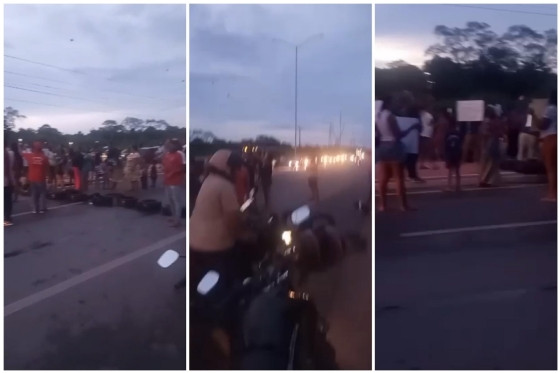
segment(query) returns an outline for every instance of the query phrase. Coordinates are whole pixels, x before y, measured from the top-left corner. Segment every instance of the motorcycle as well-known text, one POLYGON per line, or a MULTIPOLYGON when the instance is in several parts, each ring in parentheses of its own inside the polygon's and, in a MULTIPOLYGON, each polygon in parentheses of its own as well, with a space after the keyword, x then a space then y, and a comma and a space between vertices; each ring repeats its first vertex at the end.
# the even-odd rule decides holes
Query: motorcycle
POLYGON ((315 305, 308 294, 298 289, 306 273, 319 267, 313 260, 321 260, 321 255, 317 253, 325 242, 325 237, 321 237, 320 228, 317 238, 310 231, 317 228, 308 206, 302 206, 281 220, 273 215, 267 221, 269 227, 268 234, 275 234, 276 243, 267 247, 262 258, 255 267, 253 275, 229 289, 227 284, 222 284, 220 273, 213 270, 206 273, 196 287, 196 299, 194 304, 191 297, 191 318, 199 316, 214 319, 218 327, 225 329, 230 337, 230 358, 233 367, 240 369, 279 370, 290 369, 323 370, 337 368, 334 349, 327 340, 327 323, 319 314, 315 305))

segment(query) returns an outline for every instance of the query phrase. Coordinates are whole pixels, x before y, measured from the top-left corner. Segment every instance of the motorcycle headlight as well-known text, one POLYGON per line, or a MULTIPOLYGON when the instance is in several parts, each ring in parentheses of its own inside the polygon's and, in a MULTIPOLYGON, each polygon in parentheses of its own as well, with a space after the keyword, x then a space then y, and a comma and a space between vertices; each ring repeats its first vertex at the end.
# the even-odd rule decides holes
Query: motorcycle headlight
POLYGON ((292 242, 292 233, 290 230, 286 230, 285 232, 284 230, 281 237, 283 241, 286 245, 286 246, 290 246, 292 242))

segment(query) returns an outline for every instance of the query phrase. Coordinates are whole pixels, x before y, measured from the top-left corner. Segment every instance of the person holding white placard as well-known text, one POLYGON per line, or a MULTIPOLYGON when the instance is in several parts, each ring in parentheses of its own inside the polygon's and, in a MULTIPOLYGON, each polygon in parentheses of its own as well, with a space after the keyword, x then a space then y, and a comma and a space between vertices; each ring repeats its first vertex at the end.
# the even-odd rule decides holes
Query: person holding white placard
POLYGON ((401 131, 392 110, 392 99, 389 95, 384 101, 376 120, 376 136, 378 136, 380 141, 376 149, 376 156, 380 174, 379 191, 380 189, 380 200, 379 211, 382 212, 386 210, 387 206, 387 196, 388 182, 393 175, 397 180, 397 190, 400 200, 401 210, 405 211, 410 210, 407 200, 404 178, 404 161, 407 154, 401 141, 411 130, 420 130, 420 123, 415 127, 411 127, 406 131, 401 131))

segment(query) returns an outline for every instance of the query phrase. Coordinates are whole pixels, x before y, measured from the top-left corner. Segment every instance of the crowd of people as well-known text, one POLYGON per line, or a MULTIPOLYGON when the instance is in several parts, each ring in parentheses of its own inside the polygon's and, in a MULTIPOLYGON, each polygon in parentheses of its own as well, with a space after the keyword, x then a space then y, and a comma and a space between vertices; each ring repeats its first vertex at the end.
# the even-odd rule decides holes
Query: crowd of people
POLYGON ((153 153, 141 155, 137 146, 131 146, 125 158, 122 151, 113 147, 84 151, 79 147, 67 147, 62 146, 55 150, 49 144, 38 140, 33 142, 31 146, 18 142, 10 143, 5 135, 4 166, 5 181, 4 186, 4 226, 13 226, 12 215, 13 203, 18 201, 18 195, 29 194, 32 198, 33 214, 44 214, 47 210, 46 200, 47 192, 70 187, 82 193, 87 193, 92 184, 96 190, 114 191, 121 182, 129 186, 128 191, 133 193, 148 189, 150 179, 152 188, 156 187, 158 176, 163 170, 163 179, 167 200, 172 212, 172 226, 181 226, 181 213, 184 206, 184 186, 186 182, 186 158, 179 140, 175 139, 167 141, 164 147, 165 152, 161 158, 153 153))
POLYGON ((379 188, 380 196, 379 212, 387 209, 387 184, 392 177, 396 178, 401 211, 411 210, 406 194, 405 171, 411 182, 422 183, 426 182, 419 176, 418 169, 437 169, 439 161, 443 161, 448 171, 447 190, 460 192, 461 188, 461 165, 467 162, 477 162, 479 166, 479 187, 486 188, 498 185, 500 181, 500 167, 503 160, 508 159, 520 161, 535 160, 542 161, 545 167, 548 181, 547 191, 543 200, 555 202, 557 197, 557 157, 557 92, 553 91, 550 95, 548 105, 540 119, 532 108, 528 108, 521 97, 518 104, 508 112, 503 112, 499 106, 487 105, 484 112, 484 119, 480 122, 458 122, 453 108, 444 108, 435 112, 428 100, 415 99, 413 95, 407 92, 385 98, 377 115, 375 124, 376 136, 376 161, 380 174, 379 188), (397 121, 398 117, 417 119, 416 123, 403 131, 397 121), (412 142, 418 144, 416 148, 405 145, 402 140, 408 136, 416 136, 418 141, 412 142))
MULTIPOLYGON (((268 210, 270 203, 270 192, 272 185, 272 179, 274 163, 274 155, 271 153, 247 152, 240 154, 233 152, 232 161, 236 159, 236 163, 229 177, 233 184, 237 201, 240 206, 249 198, 251 189, 262 192, 265 210, 268 210)), ((191 213, 194 208, 197 197, 202 184, 206 177, 213 172, 210 160, 206 165, 198 164, 195 159, 191 159, 190 171, 190 199, 191 213)))

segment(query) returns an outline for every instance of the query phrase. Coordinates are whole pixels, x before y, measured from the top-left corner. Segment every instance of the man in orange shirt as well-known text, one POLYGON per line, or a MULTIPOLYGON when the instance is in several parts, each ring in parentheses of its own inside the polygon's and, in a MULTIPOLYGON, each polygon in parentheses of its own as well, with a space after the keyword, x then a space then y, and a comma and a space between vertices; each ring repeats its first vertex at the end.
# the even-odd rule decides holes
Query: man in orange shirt
POLYGON ((43 143, 39 141, 34 141, 31 153, 24 153, 22 154, 25 158, 28 164, 29 169, 28 174, 28 178, 30 185, 34 208, 34 213, 43 213, 47 210, 46 203, 46 180, 49 169, 49 162, 47 157, 43 151, 43 143))
POLYGON ((186 164, 185 159, 180 152, 181 146, 179 140, 173 139, 168 142, 167 147, 168 151, 163 158, 162 162, 164 173, 164 183, 166 195, 172 212, 172 227, 181 227, 181 213, 184 206, 183 200, 185 193, 184 186, 186 183, 186 164))

